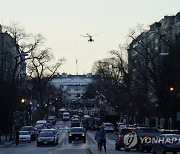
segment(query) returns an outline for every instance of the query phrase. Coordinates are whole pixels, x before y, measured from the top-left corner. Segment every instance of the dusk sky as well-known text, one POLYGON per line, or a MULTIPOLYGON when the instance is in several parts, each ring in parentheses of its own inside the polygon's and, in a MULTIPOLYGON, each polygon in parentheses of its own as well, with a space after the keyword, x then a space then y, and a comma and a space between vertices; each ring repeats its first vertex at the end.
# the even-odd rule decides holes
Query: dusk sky
POLYGON ((95 61, 109 57, 108 51, 118 49, 118 45, 126 42, 129 31, 137 26, 137 24, 142 24, 146 27, 151 24, 162 19, 166 15, 176 15, 180 10, 180 0, 0 0, 0 22, 4 25, 9 25, 13 21, 20 23, 28 33, 41 34, 46 38, 46 46, 51 48, 56 59, 63 57, 67 60, 61 68, 59 73, 66 72, 72 74, 76 74, 76 59, 78 59, 78 73, 82 74, 90 72, 95 61), (95 42, 88 42, 88 38, 80 36, 87 34, 94 35, 99 34, 94 38, 95 42))

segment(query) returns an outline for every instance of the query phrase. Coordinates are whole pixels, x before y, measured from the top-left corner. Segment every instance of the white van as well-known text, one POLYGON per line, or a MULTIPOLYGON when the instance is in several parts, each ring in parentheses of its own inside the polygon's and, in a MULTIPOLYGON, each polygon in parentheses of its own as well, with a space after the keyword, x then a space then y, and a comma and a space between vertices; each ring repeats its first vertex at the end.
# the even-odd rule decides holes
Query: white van
POLYGON ((63 120, 65 121, 66 120, 70 120, 70 113, 68 112, 64 112, 63 115, 63 120))

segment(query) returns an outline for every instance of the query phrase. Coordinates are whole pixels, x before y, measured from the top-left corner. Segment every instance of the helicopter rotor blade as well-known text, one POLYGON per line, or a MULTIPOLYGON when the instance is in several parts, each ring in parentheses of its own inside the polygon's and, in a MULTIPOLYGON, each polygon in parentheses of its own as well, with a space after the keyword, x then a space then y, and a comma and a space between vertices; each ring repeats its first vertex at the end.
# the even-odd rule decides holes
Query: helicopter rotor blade
POLYGON ((88 36, 81 35, 79 36, 86 37, 90 37, 88 36))

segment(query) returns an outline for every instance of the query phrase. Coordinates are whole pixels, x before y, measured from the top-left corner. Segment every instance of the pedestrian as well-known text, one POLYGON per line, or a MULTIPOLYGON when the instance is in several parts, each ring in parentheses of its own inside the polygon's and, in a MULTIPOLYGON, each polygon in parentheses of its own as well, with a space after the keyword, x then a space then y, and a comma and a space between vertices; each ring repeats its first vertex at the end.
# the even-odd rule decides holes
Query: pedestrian
POLYGON ((100 131, 100 153, 102 150, 102 146, 104 146, 105 153, 106 151, 106 137, 104 128, 102 127, 100 131))
POLYGON ((95 139, 97 143, 98 147, 98 150, 100 150, 100 128, 98 127, 95 135, 95 139))
POLYGON ((19 131, 17 129, 16 134, 16 139, 15 142, 16 140, 16 145, 20 144, 19 143, 19 131))

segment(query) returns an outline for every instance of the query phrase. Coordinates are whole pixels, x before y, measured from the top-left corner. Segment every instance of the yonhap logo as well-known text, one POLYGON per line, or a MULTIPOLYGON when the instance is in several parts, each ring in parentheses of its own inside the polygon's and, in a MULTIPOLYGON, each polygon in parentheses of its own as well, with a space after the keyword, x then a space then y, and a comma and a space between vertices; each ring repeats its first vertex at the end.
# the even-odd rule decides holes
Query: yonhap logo
POLYGON ((137 143, 138 138, 137 140, 137 134, 135 133, 129 133, 128 135, 127 133, 124 137, 124 141, 123 139, 125 145, 125 149, 126 147, 128 149, 134 147, 137 143))

